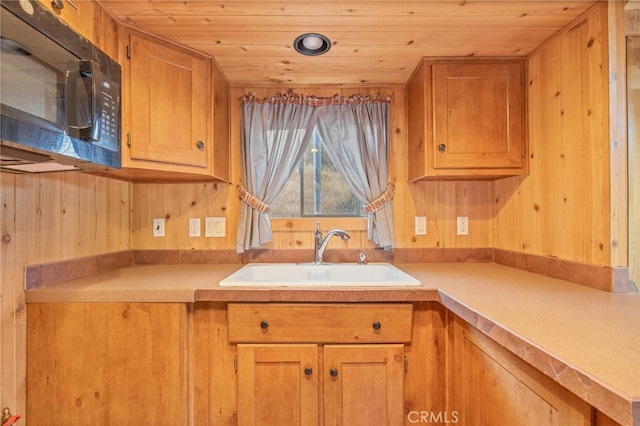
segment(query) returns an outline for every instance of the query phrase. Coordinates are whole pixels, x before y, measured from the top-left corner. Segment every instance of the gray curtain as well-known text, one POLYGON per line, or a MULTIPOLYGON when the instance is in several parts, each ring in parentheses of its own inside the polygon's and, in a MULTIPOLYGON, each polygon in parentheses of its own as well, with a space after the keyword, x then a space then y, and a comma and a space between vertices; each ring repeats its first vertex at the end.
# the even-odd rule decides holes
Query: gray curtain
POLYGON ((363 202, 376 206, 365 210, 369 212, 368 237, 377 245, 387 249, 394 248, 393 212, 391 202, 393 184, 389 184, 389 97, 385 100, 361 96, 322 98, 298 96, 287 94, 259 100, 250 95, 243 98, 244 105, 243 118, 242 151, 243 182, 237 191, 243 200, 238 229, 237 252, 241 253, 273 240, 268 213, 269 206, 278 195, 299 163, 310 142, 316 128, 331 160, 356 196, 363 202))
MULTIPOLYGON (((262 100, 258 100, 250 96, 243 98, 244 104, 241 155, 242 159, 243 185, 251 195, 269 206, 281 191, 292 173, 297 167, 312 137, 313 131, 313 120, 315 113, 313 106, 304 103, 304 99, 288 95, 284 95, 262 100)), ((246 249, 257 248, 273 239, 267 208, 266 212, 260 212, 245 201, 241 207, 237 239, 237 252, 242 253, 246 249)))
MULTIPOLYGON (((386 191, 389 183, 389 106, 388 102, 366 102, 360 98, 351 98, 351 102, 335 105, 320 106, 316 126, 329 156, 339 172, 354 194, 365 204, 370 203, 386 191)), ((391 203, 386 203, 383 207, 368 216, 368 238, 377 245, 386 249, 391 249, 396 245, 393 224, 393 209, 391 203)))

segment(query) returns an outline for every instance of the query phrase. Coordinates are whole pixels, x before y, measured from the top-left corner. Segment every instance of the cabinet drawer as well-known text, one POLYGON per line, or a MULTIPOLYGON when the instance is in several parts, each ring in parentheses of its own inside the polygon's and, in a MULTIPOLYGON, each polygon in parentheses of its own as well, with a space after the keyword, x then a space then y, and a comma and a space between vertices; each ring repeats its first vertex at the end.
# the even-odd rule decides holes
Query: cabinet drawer
POLYGON ((360 343, 374 343, 407 342, 411 341, 413 305, 408 304, 255 304, 232 303, 228 305, 228 328, 230 342, 241 343, 259 342, 360 343))

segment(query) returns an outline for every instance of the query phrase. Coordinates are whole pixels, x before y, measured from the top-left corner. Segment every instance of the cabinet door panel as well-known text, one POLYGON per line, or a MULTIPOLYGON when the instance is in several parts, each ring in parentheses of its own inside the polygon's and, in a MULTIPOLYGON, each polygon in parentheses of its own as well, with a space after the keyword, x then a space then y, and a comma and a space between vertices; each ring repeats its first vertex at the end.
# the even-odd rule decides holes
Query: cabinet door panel
POLYGON ((522 67, 521 63, 507 64, 433 64, 434 141, 433 148, 434 168, 506 168, 521 167, 523 162, 522 151, 524 145, 523 124, 522 67))
POLYGON ((528 364, 485 336, 479 331, 465 324, 456 317, 451 321, 453 343, 450 347, 450 366, 449 413, 457 416, 462 424, 474 425, 479 424, 528 425, 589 426, 591 419, 591 408, 587 403, 528 364))
POLYGON ((324 363, 323 380, 325 425, 363 426, 378 425, 404 425, 404 406, 403 389, 404 367, 404 349, 402 344, 386 344, 382 345, 324 345, 324 363))
POLYGON ((35 425, 141 425, 145 424, 162 425, 187 424, 186 355, 186 306, 179 303, 115 303, 37 303, 28 305, 27 408, 28 423, 35 425))
POLYGON ((318 345, 299 344, 301 345, 240 344, 237 349, 238 357, 238 425, 318 425, 318 345), (311 368, 311 374, 305 374, 305 368, 311 368))
POLYGON ((206 59, 197 57, 188 52, 169 47, 132 34, 131 43, 131 159, 163 163, 179 164, 207 168, 208 164, 207 143, 208 133, 210 78, 210 66, 206 59))

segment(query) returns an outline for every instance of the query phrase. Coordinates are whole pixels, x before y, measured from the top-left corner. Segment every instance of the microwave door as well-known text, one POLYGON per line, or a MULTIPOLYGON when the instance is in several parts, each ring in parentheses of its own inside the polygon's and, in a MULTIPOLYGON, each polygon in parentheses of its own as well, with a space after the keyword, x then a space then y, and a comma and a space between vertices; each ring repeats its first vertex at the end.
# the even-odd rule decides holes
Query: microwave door
POLYGON ((9 107, 15 114, 20 113, 20 121, 29 121, 39 126, 44 122, 62 131, 65 124, 64 104, 65 76, 68 64, 78 58, 74 55, 2 7, 0 28, 1 32, 1 55, 2 69, 0 93, 2 105, 9 107))

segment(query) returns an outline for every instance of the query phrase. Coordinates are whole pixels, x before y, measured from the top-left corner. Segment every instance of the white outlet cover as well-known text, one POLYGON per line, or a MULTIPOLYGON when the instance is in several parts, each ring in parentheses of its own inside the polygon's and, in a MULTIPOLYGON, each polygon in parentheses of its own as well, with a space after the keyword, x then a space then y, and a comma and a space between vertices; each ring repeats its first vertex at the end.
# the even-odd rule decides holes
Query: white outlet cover
POLYGON ((415 235, 426 235, 427 233, 427 224, 426 217, 424 216, 416 216, 415 219, 415 235))
POLYGON ((226 237, 226 217, 205 217, 205 237, 209 238, 212 237, 226 237))
POLYGON ((201 235, 201 222, 200 218, 190 218, 189 221, 189 236, 192 237, 200 237, 201 235))
POLYGON ((469 222, 468 217, 457 217, 457 235, 469 235, 469 222))

